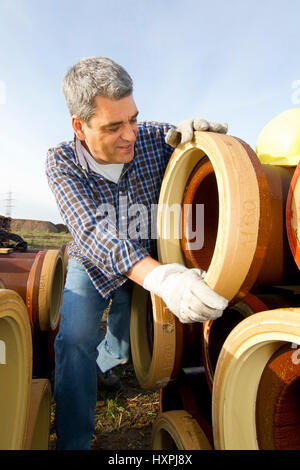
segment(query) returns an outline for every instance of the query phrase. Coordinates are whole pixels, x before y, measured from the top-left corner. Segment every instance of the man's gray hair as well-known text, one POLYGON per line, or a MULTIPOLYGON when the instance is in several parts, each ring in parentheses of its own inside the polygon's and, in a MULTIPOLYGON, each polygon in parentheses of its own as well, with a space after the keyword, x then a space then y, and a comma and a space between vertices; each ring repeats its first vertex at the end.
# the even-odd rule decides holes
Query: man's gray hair
POLYGON ((87 123, 93 115, 95 107, 94 101, 96 96, 103 96, 108 98, 117 100, 123 98, 132 94, 133 87, 133 83, 131 78, 125 69, 111 59, 104 57, 92 57, 82 59, 70 69, 66 73, 63 78, 62 87, 66 102, 71 115, 77 115, 87 123))

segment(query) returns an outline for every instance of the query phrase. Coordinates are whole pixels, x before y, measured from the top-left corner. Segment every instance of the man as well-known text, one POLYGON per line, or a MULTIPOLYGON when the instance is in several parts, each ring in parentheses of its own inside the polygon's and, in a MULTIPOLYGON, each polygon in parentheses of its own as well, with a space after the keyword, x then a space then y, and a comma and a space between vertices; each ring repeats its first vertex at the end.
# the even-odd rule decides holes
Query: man
POLYGON ((73 142, 65 142, 48 151, 46 170, 49 184, 55 196, 62 217, 69 229, 73 239, 69 249, 69 264, 62 304, 60 329, 55 342, 55 384, 57 449, 89 449, 94 429, 94 412, 97 396, 97 371, 102 386, 118 386, 118 378, 111 372, 115 366, 127 362, 129 355, 129 315, 132 283, 136 283, 162 297, 168 307, 183 322, 203 321, 220 317, 228 301, 214 292, 203 282, 203 271, 189 269, 177 264, 161 265, 156 259, 156 242, 137 230, 137 237, 128 236, 128 226, 134 222, 136 214, 130 214, 130 208, 136 204, 150 211, 153 204, 157 204, 163 175, 173 149, 165 140, 174 146, 180 138, 186 141, 192 140, 194 129, 227 132, 227 127, 201 120, 183 121, 176 129, 169 124, 149 123, 137 123, 138 110, 132 95, 132 80, 126 71, 112 60, 101 57, 82 59, 67 72, 63 80, 63 89, 75 134, 73 142), (105 338, 101 336, 100 319, 111 301, 105 338), (125 200, 128 210, 121 209, 125 200), (127 226, 121 222, 128 217, 127 226))

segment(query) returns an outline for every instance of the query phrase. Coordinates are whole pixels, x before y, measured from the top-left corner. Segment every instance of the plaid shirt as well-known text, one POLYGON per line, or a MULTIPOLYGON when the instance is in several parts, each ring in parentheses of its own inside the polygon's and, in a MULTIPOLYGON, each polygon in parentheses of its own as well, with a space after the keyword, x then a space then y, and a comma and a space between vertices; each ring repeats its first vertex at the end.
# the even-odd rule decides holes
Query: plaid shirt
POLYGON ((117 184, 96 173, 86 170, 80 165, 75 147, 75 141, 61 143, 55 148, 49 149, 47 154, 46 171, 49 185, 55 196, 60 213, 72 236, 68 251, 69 256, 79 261, 84 267, 97 290, 105 298, 111 297, 112 293, 128 279, 125 275, 135 263, 147 256, 156 257, 156 239, 151 236, 151 210, 158 201, 162 179, 173 148, 166 144, 164 140, 167 132, 172 126, 164 123, 145 122, 138 124, 138 133, 135 145, 135 155, 132 161, 124 165, 120 178, 117 184), (147 209, 147 213, 142 210, 142 215, 138 212, 130 213, 130 207, 147 209), (129 226, 134 227, 135 235, 140 230, 141 235, 130 237, 129 226), (116 219, 106 210, 112 207, 115 211, 116 219), (125 217, 124 213, 124 202, 128 210, 125 217), (127 227, 121 224, 126 217, 127 227), (147 226, 150 228, 145 235, 147 226))

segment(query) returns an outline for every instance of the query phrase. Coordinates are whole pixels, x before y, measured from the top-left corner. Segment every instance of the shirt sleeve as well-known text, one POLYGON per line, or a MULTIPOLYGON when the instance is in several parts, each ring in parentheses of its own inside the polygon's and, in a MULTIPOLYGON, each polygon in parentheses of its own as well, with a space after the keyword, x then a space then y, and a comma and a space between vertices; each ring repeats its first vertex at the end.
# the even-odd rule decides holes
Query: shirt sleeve
POLYGON ((164 162, 165 166, 167 165, 171 156, 175 149, 165 142, 165 138, 168 132, 171 128, 177 128, 173 125, 168 123, 153 123, 155 127, 154 127, 157 141, 161 142, 161 146, 160 153, 164 162))
POLYGON ((99 268, 107 278, 114 278, 123 277, 134 264, 150 254, 135 240, 125 238, 119 233, 113 220, 106 218, 96 205, 92 191, 84 176, 80 176, 75 164, 67 164, 54 149, 50 149, 47 156, 46 171, 49 185, 55 197, 60 213, 76 244, 80 248, 81 252, 99 268))

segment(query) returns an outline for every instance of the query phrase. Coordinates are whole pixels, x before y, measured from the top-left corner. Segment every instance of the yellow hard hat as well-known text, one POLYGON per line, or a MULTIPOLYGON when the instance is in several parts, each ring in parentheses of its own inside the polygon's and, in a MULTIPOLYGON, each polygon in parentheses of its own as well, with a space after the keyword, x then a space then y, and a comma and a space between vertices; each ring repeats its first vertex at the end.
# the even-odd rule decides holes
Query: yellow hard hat
POLYGON ((260 160, 264 164, 296 166, 300 160, 300 108, 292 108, 281 113, 271 120, 263 129, 259 135, 256 146, 256 152, 260 160))

